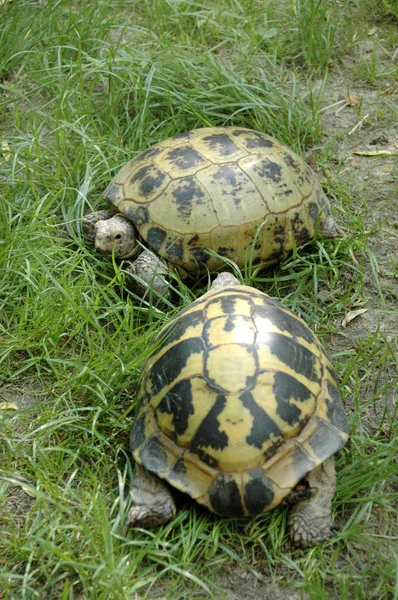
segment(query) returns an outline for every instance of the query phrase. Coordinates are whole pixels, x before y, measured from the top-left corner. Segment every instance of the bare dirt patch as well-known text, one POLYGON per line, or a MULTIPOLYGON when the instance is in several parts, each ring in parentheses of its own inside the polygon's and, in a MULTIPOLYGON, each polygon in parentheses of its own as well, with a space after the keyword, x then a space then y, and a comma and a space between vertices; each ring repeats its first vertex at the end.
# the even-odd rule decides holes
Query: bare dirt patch
POLYGON ((40 400, 43 395, 42 385, 36 380, 32 379, 26 380, 28 379, 21 379, 18 383, 10 382, 12 383, 1 382, 0 391, 0 414, 4 417, 10 416, 14 410, 19 410, 18 411, 30 408, 36 405, 40 400))
MULTIPOLYGON (((24 432, 26 423, 32 418, 32 411, 37 413, 37 406, 44 395, 43 388, 38 380, 22 378, 19 383, 11 382, 2 382, 0 389, 0 432, 4 434, 4 444, 10 436, 19 435, 24 432)), ((22 525, 26 515, 35 502, 34 496, 29 493, 24 481, 16 473, 15 478, 2 481, 3 489, 0 488, 0 502, 1 510, 0 521, 4 535, 8 534, 6 524, 12 522, 17 525, 22 525)), ((0 460, 1 458, 1 446, 0 448, 0 460)))

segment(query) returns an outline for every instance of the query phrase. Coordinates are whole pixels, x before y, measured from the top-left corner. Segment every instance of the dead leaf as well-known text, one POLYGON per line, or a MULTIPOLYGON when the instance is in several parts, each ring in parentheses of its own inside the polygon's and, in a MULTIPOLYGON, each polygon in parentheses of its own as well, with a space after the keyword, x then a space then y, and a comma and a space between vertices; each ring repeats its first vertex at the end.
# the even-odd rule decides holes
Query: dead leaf
POLYGON ((0 403, 0 410, 19 410, 18 406, 15 403, 11 402, 2 402, 4 403, 0 403))
POLYGON ((387 150, 376 150, 374 151, 354 151, 353 154, 360 156, 366 156, 373 157, 371 156, 379 157, 383 157, 398 156, 398 152, 395 152, 387 150))
POLYGON ((354 311, 349 311, 345 317, 342 323, 342 325, 344 328, 354 319, 358 316, 368 311, 368 309, 366 308, 361 308, 363 309, 352 310, 354 311))
POLYGON ((11 156, 11 152, 10 147, 7 141, 3 140, 1 143, 0 151, 2 156, 3 156, 5 162, 7 162, 10 160, 11 156))
POLYGON ((351 106, 358 107, 360 103, 360 97, 356 95, 354 95, 346 97, 344 101, 347 106, 351 106))

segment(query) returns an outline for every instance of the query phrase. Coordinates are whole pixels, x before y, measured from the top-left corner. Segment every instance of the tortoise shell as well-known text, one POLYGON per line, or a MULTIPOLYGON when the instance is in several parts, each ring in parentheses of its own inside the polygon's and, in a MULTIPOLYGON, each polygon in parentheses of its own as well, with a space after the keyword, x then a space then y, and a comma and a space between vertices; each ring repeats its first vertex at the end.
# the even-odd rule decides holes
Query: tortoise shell
POLYGON ((160 142, 140 154, 124 166, 105 190, 104 195, 123 214, 131 219, 148 247, 173 264, 192 272, 204 264, 211 270, 223 264, 222 260, 207 252, 207 248, 243 267, 248 258, 253 263, 272 263, 294 247, 303 243, 313 236, 318 220, 324 221, 329 213, 329 203, 315 175, 302 159, 286 146, 266 134, 237 127, 201 128, 160 142))
POLYGON ((211 290, 171 320, 161 331, 156 350, 146 363, 142 375, 137 416, 132 429, 131 443, 134 459, 141 465, 217 514, 234 516, 258 514, 269 510, 279 504, 306 474, 332 455, 346 443, 348 431, 347 421, 340 397, 336 376, 321 344, 305 323, 280 303, 261 292, 247 286, 233 286, 220 290, 211 290))

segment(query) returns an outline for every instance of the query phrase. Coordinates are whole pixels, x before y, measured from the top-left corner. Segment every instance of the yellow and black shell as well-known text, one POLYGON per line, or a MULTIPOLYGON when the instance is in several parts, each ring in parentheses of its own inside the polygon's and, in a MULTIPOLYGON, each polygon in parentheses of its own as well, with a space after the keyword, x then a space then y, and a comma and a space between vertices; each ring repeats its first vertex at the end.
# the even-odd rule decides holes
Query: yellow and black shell
POLYGON ((124 166, 105 190, 104 195, 123 214, 131 219, 148 247, 173 264, 193 272, 205 264, 208 269, 218 268, 223 262, 207 252, 208 248, 242 267, 249 258, 252 263, 272 263, 294 247, 313 237, 318 220, 324 221, 329 213, 329 203, 315 175, 302 159, 286 146, 266 134, 238 127, 201 128, 160 142, 140 154, 124 166))
POLYGON ((162 330, 156 351, 148 360, 142 373, 137 416, 132 429, 131 443, 134 459, 141 465, 217 514, 235 516, 251 515, 265 512, 278 505, 307 473, 345 445, 348 434, 347 418, 340 398, 336 376, 321 344, 305 323, 277 301, 250 287, 234 286, 218 290, 211 290, 177 315, 162 330))

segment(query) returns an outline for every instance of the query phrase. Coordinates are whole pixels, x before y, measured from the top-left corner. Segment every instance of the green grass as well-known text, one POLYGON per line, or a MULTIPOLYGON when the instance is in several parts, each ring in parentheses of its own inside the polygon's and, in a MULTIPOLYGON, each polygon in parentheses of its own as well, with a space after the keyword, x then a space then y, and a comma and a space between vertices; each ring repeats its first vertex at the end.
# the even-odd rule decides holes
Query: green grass
MULTIPOLYGON (((307 2, 260 3, 252 0, 71 2, 54 0, 46 2, 6 2, 0 4, 0 273, 0 404, 32 394, 36 401, 26 409, 2 411, 0 419, 0 598, 127 599, 148 597, 181 598, 225 598, 218 574, 242 570, 266 588, 298 593, 297 598, 397 599, 397 415, 393 395, 397 379, 395 343, 379 329, 353 337, 339 325, 347 312, 364 305, 380 308, 387 317, 396 310, 378 277, 377 261, 368 244, 369 236, 358 202, 330 172, 336 171, 333 154, 325 142, 318 112, 328 85, 325 68, 335 69, 375 18, 375 8, 367 1, 363 15, 355 3, 307 2), (139 374, 160 326, 180 307, 186 305, 206 289, 206 278, 189 288, 177 280, 169 304, 138 304, 125 287, 122 269, 96 254, 80 236, 81 215, 101 205, 101 193, 118 167, 154 142, 195 127, 228 124, 242 125, 271 133, 305 156, 315 149, 311 156, 330 196, 337 195, 332 212, 349 233, 343 240, 325 241, 319 237, 285 259, 279 267, 261 272, 242 272, 243 280, 277 297, 303 317, 328 347, 340 379, 352 431, 349 442, 337 458, 338 485, 333 514, 341 529, 335 539, 306 552, 292 550, 286 538, 284 507, 252 520, 217 518, 194 506, 185 504, 173 522, 153 532, 124 530, 132 472, 128 441, 139 374), (322 78, 319 94, 314 92, 313 79, 322 78)), ((379 73, 392 75, 369 57, 364 77, 377 87, 379 73)), ((395 2, 384 0, 376 16, 389 29, 395 2)))

